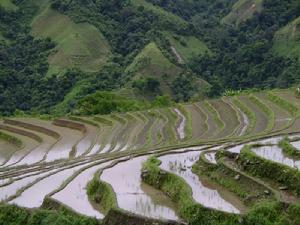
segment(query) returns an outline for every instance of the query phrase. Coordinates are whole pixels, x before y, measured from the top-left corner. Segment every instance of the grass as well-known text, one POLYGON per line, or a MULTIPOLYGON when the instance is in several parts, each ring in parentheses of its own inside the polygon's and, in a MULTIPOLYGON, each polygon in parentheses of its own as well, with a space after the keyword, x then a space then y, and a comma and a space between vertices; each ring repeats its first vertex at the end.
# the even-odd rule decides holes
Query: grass
POLYGON ((74 225, 72 224, 81 225, 100 225, 100 222, 94 218, 86 217, 73 212, 65 207, 60 205, 55 208, 47 209, 35 209, 31 210, 23 208, 18 207, 13 205, 8 205, 1 203, 0 206, 0 224, 3 225, 44 225, 55 224, 74 225))
POLYGON ((186 21, 172 13, 166 11, 161 8, 150 3, 145 0, 131 0, 131 4, 135 6, 136 7, 144 7, 145 10, 150 11, 156 15, 159 19, 162 24, 166 26, 170 26, 171 25, 175 27, 179 27, 182 29, 186 29, 188 28, 188 24, 186 21))
POLYGON ((264 132, 268 132, 272 130, 274 128, 275 120, 275 116, 273 111, 258 98, 256 96, 252 95, 250 95, 249 98, 252 102, 258 106, 265 114, 267 117, 267 127, 266 127, 264 132))
POLYGON ((96 121, 107 126, 113 126, 113 121, 110 120, 103 117, 97 116, 95 116, 94 119, 96 121))
POLYGON ((222 19, 222 23, 229 24, 238 25, 242 22, 252 18, 255 13, 258 12, 258 13, 262 11, 263 9, 263 0, 238 0, 233 6, 231 12, 226 16, 222 19), (255 8, 254 6, 255 4, 255 8))
POLYGON ((276 32, 274 38, 274 42, 273 49, 278 55, 282 56, 295 57, 299 57, 300 55, 300 17, 299 17, 294 20, 276 32))
POLYGON ((150 157, 143 165, 143 173, 142 177, 143 181, 150 185, 151 185, 167 194, 178 206, 179 215, 184 219, 190 224, 207 224, 205 225, 219 224, 225 220, 235 225, 238 221, 239 216, 232 214, 222 212, 211 209, 206 208, 199 204, 195 202, 192 197, 192 192, 190 188, 182 178, 174 174, 167 172, 166 171, 162 172, 159 167, 160 161, 154 157, 150 157))
POLYGON ((268 99, 276 104, 282 108, 286 110, 294 117, 298 115, 300 111, 299 112, 299 108, 298 108, 290 102, 270 92, 268 92, 267 95, 268 99))
POLYGON ((293 144, 290 144, 289 140, 287 137, 283 139, 278 143, 278 146, 282 149, 283 153, 293 158, 300 159, 300 150, 299 150, 292 145, 293 144))
POLYGON ((218 113, 224 125, 224 127, 221 133, 219 133, 218 137, 222 137, 231 136, 235 134, 237 129, 239 128, 240 123, 238 113, 231 105, 231 104, 226 101, 224 97, 223 99, 215 100, 213 100, 209 102, 212 106, 218 113))
MULTIPOLYGON (((171 95, 170 84, 174 77, 180 73, 182 69, 173 64, 163 55, 161 51, 153 41, 147 45, 145 47, 135 58, 131 64, 126 68, 126 73, 131 73, 134 77, 134 79, 149 77, 153 77, 157 79, 160 83, 162 93, 166 94, 171 95)), ((149 94, 153 97, 153 92, 149 94)))
POLYGON ((112 188, 109 184, 99 180, 99 173, 96 173, 94 177, 87 185, 87 193, 90 201, 94 203, 104 214, 107 214, 110 209, 118 207, 117 206, 117 201, 116 196, 112 188))
POLYGON ((10 143, 18 147, 18 148, 22 147, 23 144, 21 140, 15 137, 8 134, 4 133, 0 131, 0 139, 1 139, 10 143))
POLYGON ((300 171, 294 168, 275 162, 265 159, 257 155, 251 151, 251 146, 246 145, 241 151, 239 156, 238 163, 244 171, 254 176, 259 177, 271 179, 281 185, 286 186, 291 190, 294 191, 297 196, 300 196, 300 171))
POLYGON ((183 59, 185 61, 189 61, 192 57, 200 55, 204 55, 205 53, 210 54, 212 54, 211 53, 210 49, 206 46, 206 44, 197 38, 193 36, 183 36, 167 32, 164 33, 164 34, 170 42, 171 46, 173 46, 179 54, 183 59))
POLYGON ((63 71, 68 68, 76 67, 81 69, 86 72, 93 72, 98 71, 108 58, 110 53, 110 48, 107 42, 101 33, 93 26, 87 23, 74 23, 69 17, 51 9, 49 6, 44 6, 39 15, 37 15, 32 24, 32 34, 36 37, 40 37, 44 38, 49 37, 57 44, 55 52, 49 56, 50 69, 48 74, 52 74, 59 71, 63 71))
POLYGON ((239 197, 247 206, 251 206, 255 204, 260 201, 263 201, 267 199, 271 199, 271 195, 264 195, 265 187, 244 176, 240 175, 240 179, 236 181, 235 177, 238 173, 225 166, 224 167, 222 156, 223 158, 223 152, 219 152, 216 156, 218 164, 217 165, 209 163, 205 158, 204 154, 201 154, 199 160, 193 166, 193 172, 200 177, 205 177, 211 182, 215 183, 222 186, 239 197))
POLYGON ((16 10, 19 8, 10 0, 0 0, 0 7, 1 5, 4 9, 9 10, 16 10))
POLYGON ((225 124, 224 123, 221 119, 218 111, 207 101, 205 101, 204 104, 207 109, 211 114, 215 122, 220 130, 223 130, 225 128, 225 124))

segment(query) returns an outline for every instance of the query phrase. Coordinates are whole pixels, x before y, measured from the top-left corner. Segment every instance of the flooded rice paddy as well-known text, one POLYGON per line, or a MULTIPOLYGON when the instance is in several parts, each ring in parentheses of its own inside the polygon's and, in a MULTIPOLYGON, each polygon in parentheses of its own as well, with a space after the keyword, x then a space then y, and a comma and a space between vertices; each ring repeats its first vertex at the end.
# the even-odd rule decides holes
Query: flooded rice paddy
POLYGON ((243 206, 241 202, 238 199, 231 196, 232 198, 230 202, 224 199, 220 194, 216 187, 212 185, 200 180, 198 176, 194 174, 191 169, 193 164, 199 159, 200 152, 188 152, 186 153, 167 155, 158 158, 162 161, 160 168, 167 171, 175 174, 183 178, 192 189, 193 197, 195 201, 201 204, 206 207, 212 208, 223 211, 234 213, 240 213, 243 206))
POLYGON ((147 185, 142 182, 141 178, 141 174, 142 164, 147 159, 147 155, 142 157, 135 158, 128 161, 122 162, 113 167, 109 169, 104 170, 100 178, 102 180, 110 184, 115 192, 116 194, 118 206, 123 209, 141 215, 149 217, 157 218, 172 219, 178 219, 176 212, 175 205, 162 193, 147 185))

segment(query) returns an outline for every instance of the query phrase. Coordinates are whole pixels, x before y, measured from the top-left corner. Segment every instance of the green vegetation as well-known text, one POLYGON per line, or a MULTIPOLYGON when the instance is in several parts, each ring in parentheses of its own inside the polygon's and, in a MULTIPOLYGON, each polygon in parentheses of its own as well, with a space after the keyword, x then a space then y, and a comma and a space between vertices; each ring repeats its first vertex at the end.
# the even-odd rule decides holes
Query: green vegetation
POLYGON ((143 181, 159 189, 168 194, 174 202, 178 203, 180 216, 186 220, 189 224, 194 225, 198 224, 231 225, 243 224, 244 225, 258 224, 263 225, 275 224, 286 225, 291 224, 296 225, 300 217, 299 216, 300 206, 292 204, 290 205, 286 205, 282 203, 273 201, 264 201, 258 204, 255 204, 245 215, 241 216, 221 212, 206 208, 194 202, 191 195, 191 191, 183 179, 173 174, 160 170, 158 166, 160 162, 157 158, 151 157, 143 164, 143 173, 142 175, 143 181))
MULTIPOLYGON (((194 36, 182 36, 171 33, 165 33, 166 36, 169 41, 171 46, 173 46, 175 50, 183 60, 185 62, 189 61, 189 60, 195 56, 207 54, 211 54, 211 52, 206 45, 206 44, 194 36)), ((173 54, 175 54, 174 51, 173 54)))
POLYGON ((85 217, 71 212, 67 208, 61 207, 56 210, 43 210, 45 209, 30 210, 17 207, 18 206, 0 204, 0 225, 25 225, 23 224, 31 225, 59 225, 63 224, 68 225, 99 225, 100 223, 96 219, 92 218, 85 217))
POLYGON ((238 25, 243 22, 253 17, 255 13, 259 13, 262 11, 263 7, 263 0, 238 0, 233 6, 231 11, 227 16, 222 19, 222 22, 228 24, 238 25))
POLYGON ((77 107, 80 114, 90 115, 95 114, 109 114, 113 112, 121 112, 134 111, 142 109, 147 107, 143 103, 133 100, 128 99, 109 92, 97 92, 95 93, 87 96, 79 101, 77 107))
POLYGON ((297 116, 299 113, 299 109, 294 105, 290 102, 285 100, 278 96, 270 92, 268 92, 267 95, 268 99, 276 104, 281 107, 288 111, 292 116, 297 116))
POLYGON ((266 178, 271 179, 277 182, 281 185, 287 186, 289 190, 294 191, 296 195, 300 196, 300 173, 297 169, 278 163, 265 159, 257 155, 251 151, 251 146, 245 146, 241 151, 238 161, 238 163, 242 168, 245 171, 251 174, 251 175, 266 178))
POLYGON ((18 147, 22 147, 23 144, 21 140, 15 137, 8 134, 4 133, 0 131, 0 139, 1 139, 8 142, 13 144, 17 146, 18 147))
MULTIPOLYGON (((127 67, 126 72, 133 75, 135 80, 151 78, 156 80, 159 84, 155 86, 157 89, 159 85, 159 91, 165 94, 172 94, 170 87, 170 83, 176 75, 177 75, 183 70, 170 62, 162 53, 155 43, 152 42, 147 45, 134 59, 132 63, 127 67)), ((150 90, 144 94, 150 93, 153 97, 153 92, 150 90)), ((159 93, 158 91, 154 93, 159 93)))
POLYGON ((276 32, 274 38, 274 43, 275 41, 273 48, 276 53, 283 56, 294 57, 300 58, 300 40, 299 42, 300 34, 300 28, 299 30, 300 24, 300 16, 276 32))
POLYGON ((51 0, 29 1, 18 1, 2 0, 0 7, 0 37, 1 53, 7 60, 0 66, 0 110, 2 115, 12 115, 15 110, 38 113, 60 115, 72 112, 81 99, 98 91, 108 91, 117 93, 122 89, 131 93, 130 97, 135 99, 152 100, 159 95, 169 95, 177 102, 202 99, 207 96, 221 95, 226 90, 242 90, 252 88, 260 88, 288 87, 299 82, 300 67, 296 52, 289 54, 283 51, 298 51, 298 26, 300 14, 298 8, 300 4, 298 0, 239 0, 187 1, 181 0, 169 1, 153 0, 87 1, 51 0), (225 17, 233 22, 238 26, 226 26, 220 22, 225 17))
POLYGON ((110 209, 118 207, 117 206, 117 202, 115 194, 110 185, 104 182, 99 180, 98 175, 99 175, 97 172, 96 174, 92 180, 88 183, 87 188, 87 193, 89 197, 89 200, 94 203, 97 207, 101 211, 105 214, 107 214, 110 209))
POLYGON ((231 192, 235 194, 248 206, 252 206, 260 202, 268 200, 274 200, 273 196, 271 193, 267 195, 263 193, 266 190, 265 187, 259 184, 245 176, 239 175, 239 180, 235 179, 238 173, 227 166, 224 162, 223 156, 226 156, 226 152, 221 151, 217 153, 216 158, 218 163, 217 165, 209 163, 205 158, 204 154, 201 154, 200 158, 197 163, 193 165, 193 172, 200 177, 208 178, 210 182, 212 182, 222 186, 231 192))
POLYGON ((267 128, 266 126, 265 132, 270 131, 273 129, 275 121, 275 117, 274 113, 271 109, 255 96, 254 95, 250 95, 249 99, 255 104, 264 112, 268 119, 267 128))
POLYGON ((278 145, 282 150, 285 154, 293 158, 300 159, 300 150, 299 150, 292 145, 291 143, 290 145, 290 141, 287 137, 283 139, 278 143, 278 145))
POLYGON ((220 130, 223 130, 225 127, 225 125, 223 121, 222 121, 218 112, 208 101, 205 101, 204 106, 205 104, 205 106, 212 115, 215 122, 220 130))
POLYGON ((51 38, 56 44, 55 53, 50 55, 48 60, 49 60, 50 67, 48 73, 51 74, 76 67, 81 69, 86 72, 97 72, 107 60, 110 53, 109 46, 102 34, 93 26, 87 23, 75 23, 68 17, 50 8, 51 7, 39 6, 43 8, 32 22, 32 33, 35 37, 44 38, 51 38))
POLYGON ((152 108, 165 107, 169 107, 174 105, 174 103, 168 95, 161 96, 157 96, 153 101, 149 102, 135 100, 128 98, 109 92, 99 91, 95 93, 87 96, 78 101, 76 108, 74 111, 75 114, 89 115, 102 114, 108 114, 118 112, 125 113, 123 112, 144 110, 152 108))
POLYGON ((7 10, 17 10, 17 6, 10 0, 1 0, 0 2, 0 6, 1 6, 7 10))
POLYGON ((181 217, 188 221, 189 224, 221 224, 221 222, 226 221, 224 224, 234 224, 238 223, 238 216, 217 211, 211 209, 205 208, 199 204, 195 203, 192 197, 192 193, 189 187, 182 178, 170 173, 166 172, 162 172, 159 167, 160 161, 154 157, 150 157, 143 165, 143 176, 142 174, 143 181, 168 194, 173 201, 176 202, 179 208, 179 213, 181 217))

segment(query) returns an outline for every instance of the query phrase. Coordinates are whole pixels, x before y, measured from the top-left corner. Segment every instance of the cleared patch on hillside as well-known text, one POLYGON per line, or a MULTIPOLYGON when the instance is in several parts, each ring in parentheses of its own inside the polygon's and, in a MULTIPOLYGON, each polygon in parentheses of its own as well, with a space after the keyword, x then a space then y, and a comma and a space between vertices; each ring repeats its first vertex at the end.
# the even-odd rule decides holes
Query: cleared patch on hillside
POLYGON ((255 13, 258 13, 262 11, 263 7, 263 0, 238 0, 233 6, 231 12, 226 16, 222 19, 222 23, 229 24, 238 25, 243 22, 247 20, 252 18, 255 13))
POLYGON ((282 56, 295 57, 300 57, 300 17, 299 17, 275 33, 273 50, 278 54, 282 56))
POLYGON ((50 37, 57 45, 55 51, 49 56, 50 70, 50 74, 69 68, 77 67, 87 72, 94 72, 100 69, 101 67, 106 61, 110 53, 109 45, 101 33, 93 26, 87 23, 75 23, 68 17, 54 10, 53 10, 48 6, 39 12, 41 13, 33 20, 32 27, 32 33, 34 36, 43 38, 50 37))
POLYGON ((144 0, 131 0, 131 4, 137 7, 143 7, 145 10, 150 11, 156 15, 160 20, 160 22, 166 25, 174 25, 182 28, 183 29, 189 28, 188 27, 188 23, 184 20, 176 15, 166 11, 161 8, 150 3, 144 0))
POLYGON ((0 7, 1 5, 4 9, 9 10, 17 10, 18 7, 13 3, 12 2, 11 0, 1 0, 0 3, 0 7))
POLYGON ((166 32, 165 34, 167 38, 170 42, 173 53, 176 57, 178 62, 182 63, 186 62, 194 56, 202 55, 206 53, 211 54, 211 52, 206 45, 206 44, 197 38, 193 36, 181 36, 176 34, 168 33, 166 32))
POLYGON ((172 81, 176 76, 182 72, 182 69, 171 63, 162 53, 155 43, 151 42, 136 56, 134 60, 125 71, 129 73, 133 73, 134 79, 149 77, 153 77, 157 79, 160 83, 160 88, 163 93, 171 95, 170 85, 172 81))

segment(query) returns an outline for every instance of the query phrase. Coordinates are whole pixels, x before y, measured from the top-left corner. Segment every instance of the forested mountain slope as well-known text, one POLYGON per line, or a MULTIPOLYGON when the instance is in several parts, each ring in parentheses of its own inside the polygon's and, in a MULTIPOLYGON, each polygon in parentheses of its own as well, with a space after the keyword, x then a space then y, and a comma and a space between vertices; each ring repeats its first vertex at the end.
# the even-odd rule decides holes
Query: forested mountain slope
POLYGON ((174 101, 185 101, 220 95, 229 89, 235 89, 287 87, 297 83, 300 77, 298 28, 300 12, 300 2, 296 0, 215 0, 209 1, 197 0, 43 0, 0 0, 0 112, 4 115, 12 114, 17 110, 46 113, 64 113, 76 110, 78 106, 77 102, 86 96, 97 91, 111 91, 119 94, 121 89, 129 93, 131 98, 151 100, 160 95, 169 95, 174 101))

